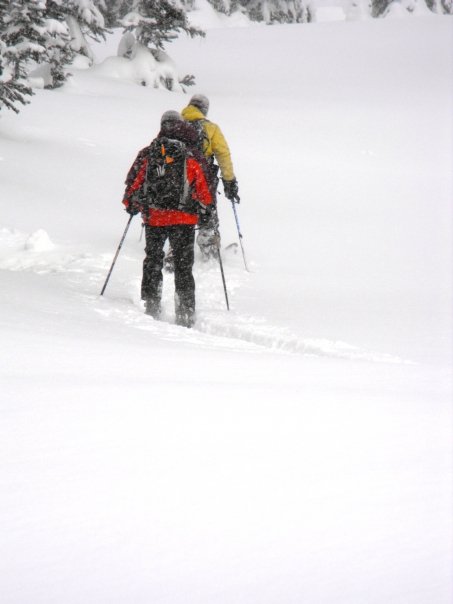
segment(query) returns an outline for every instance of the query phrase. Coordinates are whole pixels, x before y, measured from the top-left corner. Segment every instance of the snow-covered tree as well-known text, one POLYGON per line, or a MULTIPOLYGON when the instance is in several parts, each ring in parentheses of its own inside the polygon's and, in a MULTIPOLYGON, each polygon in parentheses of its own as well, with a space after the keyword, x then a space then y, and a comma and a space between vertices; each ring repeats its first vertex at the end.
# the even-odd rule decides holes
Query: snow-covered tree
POLYGON ((374 17, 378 17, 382 15, 388 7, 391 4, 392 0, 371 0, 372 12, 372 16, 374 17))
MULTIPOLYGON (((239 3, 235 2, 236 6, 231 7, 231 2, 228 0, 209 0, 209 2, 213 7, 216 11, 222 14, 230 14, 235 10, 237 9, 237 4, 239 3)), ((190 6, 187 7, 190 8, 190 6)))
POLYGON ((30 61, 39 62, 46 50, 45 24, 44 15, 45 3, 41 0, 12 0, 8 2, 3 2, 1 8, 1 38, 4 45, 3 57, 12 72, 14 79, 18 79, 23 75, 26 63, 30 61))
MULTIPOLYGON (((268 23, 281 22, 281 23, 294 22, 305 22, 310 20, 310 0, 207 0, 217 12, 224 14, 230 15, 235 11, 240 10, 249 16, 251 20, 268 23)), ((191 0, 179 0, 190 10, 190 4, 191 0)))
POLYGON ((65 20, 68 26, 71 39, 71 48, 77 53, 84 54, 92 63, 94 59, 92 51, 88 43, 87 38, 96 40, 105 39, 106 30, 105 25, 104 18, 98 5, 92 0, 51 0, 51 9, 60 15, 64 15, 65 20))
MULTIPOLYGON (((102 3, 99 4, 99 8, 104 18, 104 23, 107 28, 113 28, 119 26, 119 19, 124 15, 121 15, 121 7, 125 0, 102 0, 102 3)), ((129 11, 126 10, 124 14, 125 14, 129 11)))
MULTIPOLYGON (((326 0, 207 0, 217 12, 229 15, 238 10, 247 15, 251 20, 270 23, 310 22, 316 20, 316 13, 319 8, 334 6, 342 9, 347 20, 363 19, 386 16, 398 10, 403 14, 414 15, 427 14, 429 10, 439 13, 453 13, 453 0, 334 0, 330 2, 326 0)), ((187 10, 191 10, 191 0, 178 0, 185 6, 187 10)))
POLYGON ((68 26, 66 22, 66 16, 61 4, 52 0, 47 0, 45 16, 47 38, 46 41, 46 49, 45 64, 43 67, 44 74, 47 70, 48 75, 44 79, 44 85, 48 88, 56 88, 61 86, 66 80, 68 75, 67 68, 74 59, 75 52, 72 46, 72 40, 68 26))
POLYGON ((61 0, 12 0, 1 3, 5 13, 2 19, 2 40, 6 48, 3 54, 5 69, 11 72, 10 87, 13 81, 20 84, 22 90, 30 90, 29 76, 35 70, 37 65, 42 66, 40 75, 45 86, 52 87, 59 87, 67 77, 64 69, 72 60, 74 52, 71 48, 71 39, 64 14, 61 10, 61 0))
POLYGON ((15 75, 12 66, 8 61, 7 56, 8 48, 5 43, 0 40, 0 110, 5 107, 18 113, 17 103, 24 105, 29 102, 26 97, 33 94, 31 87, 26 84, 26 75, 23 66, 19 64, 19 76, 15 75))
POLYGON ((60 86, 67 77, 67 67, 72 61, 77 51, 92 59, 92 53, 87 43, 85 35, 97 39, 104 36, 104 20, 96 3, 102 4, 105 0, 0 0, 0 28, 1 38, 0 55, 1 73, 0 78, 1 104, 11 109, 18 103, 26 103, 26 95, 32 94, 30 82, 31 74, 35 83, 40 81, 44 87, 54 88, 60 86))
POLYGON ((440 14, 453 14, 453 0, 426 0, 427 4, 431 11, 440 14))
POLYGON ((185 0, 122 0, 116 6, 121 15, 126 8, 131 9, 120 19, 125 31, 118 50, 118 55, 133 62, 135 73, 141 73, 140 84, 180 91, 186 87, 194 84, 194 75, 187 75, 181 78, 178 74, 176 66, 169 55, 164 52, 164 45, 175 39, 180 32, 185 32, 192 37, 198 35, 205 36, 204 32, 196 27, 191 26, 187 18, 185 0))
POLYGON ((157 49, 163 49, 165 44, 175 39, 179 32, 183 31, 192 37, 205 34, 201 30, 189 24, 185 11, 181 8, 177 7, 168 0, 133 0, 132 9, 129 13, 125 15, 122 21, 126 31, 133 31, 139 43, 147 47, 157 49))
POLYGON ((280 23, 289 22, 303 22, 307 20, 306 15, 306 8, 302 0, 240 0, 240 3, 247 11, 254 20, 261 20, 270 23, 276 22, 280 23))
POLYGON ((395 14, 399 16, 406 15, 419 15, 428 14, 433 11, 429 5, 429 0, 371 0, 372 10, 372 17, 387 17, 395 14))
POLYGON ((41 58, 46 52, 45 41, 44 3, 40 0, 1 0, 0 7, 0 105, 18 112, 17 103, 27 104, 26 96, 32 95, 32 91, 27 79, 28 71, 28 65, 32 62, 39 62, 41 58))

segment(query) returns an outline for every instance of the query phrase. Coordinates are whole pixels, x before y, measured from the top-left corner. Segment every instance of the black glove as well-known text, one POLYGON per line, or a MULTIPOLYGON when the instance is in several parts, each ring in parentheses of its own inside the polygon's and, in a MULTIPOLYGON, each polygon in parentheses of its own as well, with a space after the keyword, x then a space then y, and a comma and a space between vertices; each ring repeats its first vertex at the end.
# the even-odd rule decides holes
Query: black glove
POLYGON ((125 209, 128 214, 132 216, 134 216, 139 213, 141 209, 139 205, 135 200, 129 199, 128 204, 125 209))
POLYGON ((225 196, 231 201, 239 203, 240 199, 238 195, 238 183, 236 179, 230 180, 229 181, 222 179, 223 183, 224 191, 225 196))

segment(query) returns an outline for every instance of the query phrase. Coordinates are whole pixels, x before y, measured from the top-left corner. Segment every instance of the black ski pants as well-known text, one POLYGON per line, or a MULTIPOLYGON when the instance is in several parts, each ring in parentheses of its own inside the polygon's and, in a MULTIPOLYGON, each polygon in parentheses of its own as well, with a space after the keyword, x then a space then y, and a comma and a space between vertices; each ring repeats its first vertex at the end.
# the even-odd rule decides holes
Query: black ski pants
POLYGON ((146 226, 145 231, 146 237, 145 258, 143 264, 143 274, 141 292, 142 299, 160 305, 163 277, 162 273, 164 257, 164 246, 168 237, 174 256, 174 268, 176 311, 181 310, 193 312, 195 308, 195 283, 192 271, 194 260, 194 251, 195 229, 193 225, 175 225, 162 227, 146 226))

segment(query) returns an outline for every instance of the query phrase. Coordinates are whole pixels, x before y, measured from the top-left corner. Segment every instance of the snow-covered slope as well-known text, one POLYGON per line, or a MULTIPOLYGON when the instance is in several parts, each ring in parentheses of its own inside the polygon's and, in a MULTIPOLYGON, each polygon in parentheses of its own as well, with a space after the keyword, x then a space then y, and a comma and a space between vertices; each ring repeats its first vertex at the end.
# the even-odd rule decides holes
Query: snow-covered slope
MULTIPOLYGON (((452 23, 450 18, 428 18, 301 26, 215 28, 205 40, 177 40, 170 50, 182 73, 196 73, 197 89, 211 97, 211 119, 220 124, 231 146, 242 198, 239 215, 251 272, 245 272, 240 254, 224 251, 225 269, 232 311, 226 312, 219 267, 196 264, 198 323, 194 331, 173 326, 172 277, 165 277, 165 322, 156 322, 143 315, 139 293, 143 245, 138 218, 133 224, 104 297, 98 296, 128 217, 120 206, 124 177, 136 152, 156 134, 162 111, 183 108, 189 97, 109 77, 109 69, 77 70, 63 91, 40 91, 19 116, 3 115, 0 124, 0 253, 1 299, 0 514, 3 527, 0 562, 0 601, 10 603, 265 602, 447 604, 451 598, 451 525, 452 141, 452 23)), ((223 244, 238 241, 233 214, 225 198, 220 198, 223 244)), ((98 61, 109 53, 97 47, 98 61)))

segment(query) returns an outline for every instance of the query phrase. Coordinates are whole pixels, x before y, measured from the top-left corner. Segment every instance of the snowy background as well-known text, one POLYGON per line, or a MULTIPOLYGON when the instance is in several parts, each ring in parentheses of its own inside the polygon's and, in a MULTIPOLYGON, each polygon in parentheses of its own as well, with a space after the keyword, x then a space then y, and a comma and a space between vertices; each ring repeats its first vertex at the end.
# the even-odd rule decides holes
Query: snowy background
MULTIPOLYGON (((227 313, 218 266, 196 263, 198 322, 193 331, 173 326, 173 276, 165 276, 163 323, 145 316, 139 296, 143 250, 139 218, 134 221, 103 299, 99 294, 128 218, 121 205, 124 178, 136 152, 156 135, 162 111, 185 107, 188 95, 137 85, 133 68, 118 71, 123 59, 103 61, 117 51, 119 35, 94 48, 97 67, 73 69, 74 77, 59 91, 39 90, 29 106, 0 120, 0 324, 1 328, 0 483, 0 602, 7 604, 165 603, 450 604, 452 597, 452 273, 453 45, 452 18, 431 16, 346 23, 262 26, 224 19, 202 10, 192 20, 209 29, 207 39, 179 39, 168 49, 181 74, 196 73, 197 87, 211 99, 210 118, 220 124, 231 148, 242 200, 238 210, 251 272, 245 272, 240 254, 223 252, 231 310, 227 313)), ((221 230, 224 246, 238 239, 228 200, 220 196, 221 230)))

